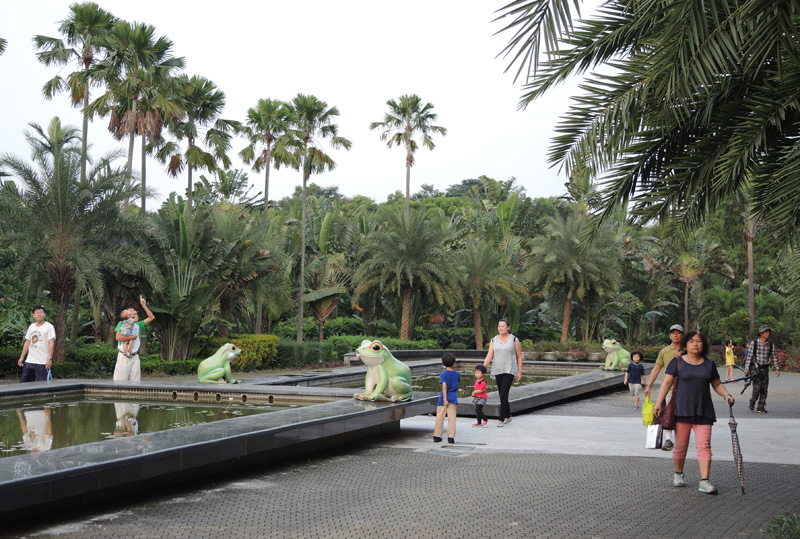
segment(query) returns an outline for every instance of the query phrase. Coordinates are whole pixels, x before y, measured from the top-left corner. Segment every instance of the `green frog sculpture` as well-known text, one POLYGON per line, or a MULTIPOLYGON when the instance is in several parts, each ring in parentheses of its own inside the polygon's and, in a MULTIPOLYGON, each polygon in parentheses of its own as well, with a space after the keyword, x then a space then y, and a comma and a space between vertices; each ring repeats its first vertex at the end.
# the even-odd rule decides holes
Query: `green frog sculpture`
POLYGON ((354 395, 354 399, 368 401, 382 401, 397 402, 411 400, 413 394, 411 382, 411 373, 409 367, 395 358, 387 348, 378 340, 364 340, 356 351, 356 355, 368 367, 365 379, 365 393, 354 395))
POLYGON ((603 343, 603 348, 607 353, 604 370, 626 370, 628 365, 631 361, 629 352, 623 349, 619 343, 614 339, 606 339, 603 343))
POLYGON ((198 367, 198 382, 203 383, 225 383, 236 384, 241 381, 232 378, 231 368, 230 363, 243 351, 231 343, 227 343, 220 347, 215 354, 201 362, 198 367))

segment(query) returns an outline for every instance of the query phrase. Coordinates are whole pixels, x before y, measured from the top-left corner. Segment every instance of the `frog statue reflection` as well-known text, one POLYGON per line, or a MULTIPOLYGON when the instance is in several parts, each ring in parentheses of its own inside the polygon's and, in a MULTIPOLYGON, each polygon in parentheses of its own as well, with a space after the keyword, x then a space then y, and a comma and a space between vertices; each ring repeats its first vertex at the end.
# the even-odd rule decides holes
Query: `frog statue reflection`
POLYGON ((356 351, 356 355, 367 367, 367 372, 365 380, 365 394, 355 394, 354 398, 358 400, 375 401, 388 401, 393 402, 410 400, 413 394, 411 382, 411 373, 409 367, 395 358, 387 348, 378 340, 364 340, 356 351))
POLYGON ((240 354, 242 350, 231 343, 227 343, 220 347, 215 354, 201 362, 198 367, 198 382, 203 383, 228 383, 235 384, 240 382, 232 378, 230 363, 240 354))
POLYGON ((630 353, 627 351, 621 348, 620 344, 614 339, 606 339, 603 343, 603 348, 607 353, 604 370, 625 370, 630 362, 630 353))

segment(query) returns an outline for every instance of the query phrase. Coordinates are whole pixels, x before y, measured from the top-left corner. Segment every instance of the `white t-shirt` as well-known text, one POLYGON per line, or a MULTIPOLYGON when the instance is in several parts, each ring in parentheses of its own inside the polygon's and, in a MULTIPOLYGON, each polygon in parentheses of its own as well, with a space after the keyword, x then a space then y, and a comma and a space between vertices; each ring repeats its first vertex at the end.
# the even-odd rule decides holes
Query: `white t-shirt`
POLYGON ((31 324, 28 329, 25 337, 30 343, 28 350, 28 355, 26 361, 33 364, 39 364, 44 365, 50 356, 49 351, 49 343, 50 339, 55 340, 56 334, 54 327, 51 323, 45 321, 41 326, 37 326, 36 323, 31 324))

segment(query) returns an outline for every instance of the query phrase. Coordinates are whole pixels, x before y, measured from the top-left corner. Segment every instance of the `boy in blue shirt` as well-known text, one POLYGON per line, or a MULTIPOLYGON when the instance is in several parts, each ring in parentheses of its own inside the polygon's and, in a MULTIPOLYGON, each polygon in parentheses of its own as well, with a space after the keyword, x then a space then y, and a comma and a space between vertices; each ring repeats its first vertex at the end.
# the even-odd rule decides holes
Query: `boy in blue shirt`
POLYGON ((631 354, 632 364, 631 362, 628 366, 623 383, 628 385, 631 395, 635 397, 635 409, 639 409, 640 392, 642 388, 642 385, 647 383, 644 366, 640 363, 643 358, 643 353, 640 351, 636 351, 631 354))
POLYGON ((456 359, 452 353, 445 353, 442 358, 442 362, 445 368, 440 375, 440 382, 442 386, 437 407, 436 421, 433 439, 435 443, 441 442, 445 415, 447 416, 448 425, 447 429, 448 443, 455 444, 457 405, 457 391, 460 380, 460 372, 454 370, 454 366, 456 359))

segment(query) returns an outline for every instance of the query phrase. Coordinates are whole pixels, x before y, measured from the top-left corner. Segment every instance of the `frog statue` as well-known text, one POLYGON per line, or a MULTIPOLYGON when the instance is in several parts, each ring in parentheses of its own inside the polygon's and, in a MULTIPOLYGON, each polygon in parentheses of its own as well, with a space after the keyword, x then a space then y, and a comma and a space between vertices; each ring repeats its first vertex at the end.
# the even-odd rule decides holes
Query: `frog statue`
POLYGON ((356 351, 356 355, 367 367, 365 382, 365 394, 355 394, 354 398, 358 400, 375 401, 388 401, 393 402, 410 400, 413 394, 411 382, 411 373, 409 367, 395 358, 387 348, 378 340, 364 340, 356 351))
POLYGON ((241 353, 241 349, 230 343, 227 343, 220 347, 215 354, 201 362, 198 367, 198 382, 203 383, 227 383, 236 384, 241 381, 232 379, 230 363, 241 353))
POLYGON ((614 339, 606 339, 603 343, 603 348, 607 353, 604 370, 625 370, 630 362, 630 353, 627 351, 621 348, 620 344, 614 339))

